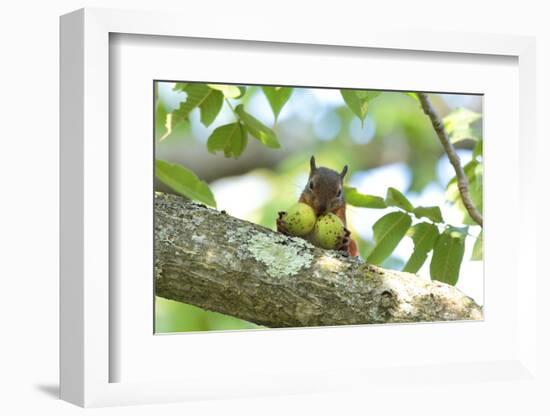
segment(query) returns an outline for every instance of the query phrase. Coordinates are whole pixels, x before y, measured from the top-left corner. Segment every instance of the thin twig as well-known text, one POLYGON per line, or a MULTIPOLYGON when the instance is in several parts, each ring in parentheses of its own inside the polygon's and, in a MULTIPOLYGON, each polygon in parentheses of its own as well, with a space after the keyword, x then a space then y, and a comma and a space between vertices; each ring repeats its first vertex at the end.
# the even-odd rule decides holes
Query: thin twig
POLYGON ((468 181, 461 164, 460 159, 455 150, 444 128, 443 122, 433 107, 427 95, 427 94, 418 92, 417 94, 424 112, 428 116, 437 135, 447 155, 449 160, 455 171, 457 180, 458 189, 463 203, 471 218, 482 227, 483 225, 483 219, 473 202, 470 195, 468 181))

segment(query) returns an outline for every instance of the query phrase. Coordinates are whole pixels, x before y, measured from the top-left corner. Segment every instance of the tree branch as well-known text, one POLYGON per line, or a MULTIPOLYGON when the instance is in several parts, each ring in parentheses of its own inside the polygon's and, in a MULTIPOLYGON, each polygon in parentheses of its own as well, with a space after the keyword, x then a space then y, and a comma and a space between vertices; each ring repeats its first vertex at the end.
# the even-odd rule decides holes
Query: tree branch
POLYGON ((412 274, 387 270, 367 264, 357 258, 347 258, 336 252, 319 249, 299 238, 289 237, 172 195, 157 193, 155 197, 155 287, 156 295, 236 317, 270 327, 294 327, 307 326, 482 319, 482 310, 474 301, 455 288, 440 282, 426 280, 412 274))
POLYGON ((424 112, 428 116, 437 135, 456 173, 457 183, 458 189, 463 203, 472 219, 481 226, 483 226, 483 221, 482 216, 474 205, 470 195, 468 181, 461 164, 460 159, 455 150, 444 128, 443 122, 433 107, 426 93, 417 93, 424 112))

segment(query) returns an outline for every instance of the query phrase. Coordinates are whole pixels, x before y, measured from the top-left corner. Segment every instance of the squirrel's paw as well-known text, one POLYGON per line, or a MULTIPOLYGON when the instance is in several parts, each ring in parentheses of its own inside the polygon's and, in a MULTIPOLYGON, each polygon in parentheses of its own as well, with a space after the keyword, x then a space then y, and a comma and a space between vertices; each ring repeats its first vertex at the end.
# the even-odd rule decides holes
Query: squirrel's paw
POLYGON ((278 213, 278 217, 276 221, 277 231, 285 235, 289 236, 290 234, 287 229, 284 223, 283 218, 283 216, 287 213, 283 211, 282 211, 278 213))
POLYGON ((340 244, 336 250, 340 251, 343 255, 348 256, 350 255, 350 235, 351 235, 350 231, 346 228, 344 228, 344 233, 340 244))

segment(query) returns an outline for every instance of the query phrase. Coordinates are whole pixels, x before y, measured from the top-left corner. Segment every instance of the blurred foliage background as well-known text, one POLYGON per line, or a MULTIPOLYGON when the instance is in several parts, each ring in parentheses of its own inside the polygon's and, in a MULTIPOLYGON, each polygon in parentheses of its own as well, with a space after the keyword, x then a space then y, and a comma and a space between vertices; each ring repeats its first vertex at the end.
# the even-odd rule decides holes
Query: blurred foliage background
MULTIPOLYGON (((444 225, 463 234, 465 252, 456 286, 479 303, 483 305, 483 273, 481 229, 466 214, 452 181, 455 174, 427 116, 423 112, 413 93, 383 92, 365 102, 363 118, 358 116, 339 89, 293 88, 278 104, 276 99, 269 100, 269 90, 256 86, 240 86, 240 95, 236 97, 220 86, 214 87, 223 93, 220 109, 212 118, 203 107, 191 108, 184 120, 177 119, 178 113, 189 101, 188 84, 157 81, 155 109, 155 159, 181 165, 207 183, 219 209, 227 211, 230 215, 274 229, 277 214, 296 202, 307 181, 310 155, 315 155, 318 166, 325 166, 340 171, 345 164, 350 166, 346 185, 355 188, 361 193, 385 197, 389 186, 399 191, 415 206, 438 206, 445 223, 436 225, 442 230, 444 225), (242 108, 274 133, 279 147, 253 137, 247 139, 246 148, 238 158, 224 156, 210 139, 219 127, 235 122, 242 108)), ((477 206, 482 209, 482 97, 478 95, 452 94, 429 94, 432 104, 442 117, 472 185, 476 186, 474 197, 477 206)), ((156 332, 176 332, 258 328, 253 324, 237 319, 157 297, 155 311, 156 332)), ((359 245, 361 256, 365 259, 374 248, 373 223, 393 209, 373 209, 348 206, 348 226, 359 245)), ((414 249, 414 242, 410 235, 401 240, 390 256, 381 263, 383 267, 402 270, 414 249)), ((430 278, 430 255, 418 272, 421 278, 430 278)), ((155 189, 166 192, 174 192, 173 186, 157 180, 155 189)))

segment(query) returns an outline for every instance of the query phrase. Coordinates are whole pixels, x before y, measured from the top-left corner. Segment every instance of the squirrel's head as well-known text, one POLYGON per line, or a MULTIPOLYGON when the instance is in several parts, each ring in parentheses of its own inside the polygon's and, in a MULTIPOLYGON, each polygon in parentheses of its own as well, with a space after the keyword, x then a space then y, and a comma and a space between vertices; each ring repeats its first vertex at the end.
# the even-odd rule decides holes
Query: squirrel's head
POLYGON ((308 182, 302 193, 300 200, 311 206, 315 211, 317 215, 325 214, 343 206, 344 205, 343 186, 343 181, 348 169, 348 165, 344 166, 343 170, 339 172, 323 167, 317 167, 314 156, 310 158, 310 172, 308 182))

